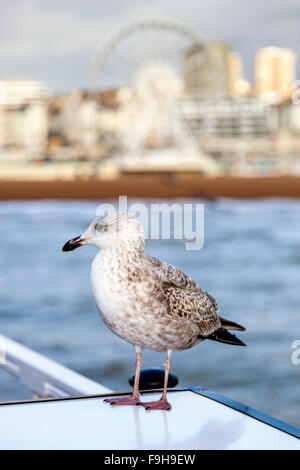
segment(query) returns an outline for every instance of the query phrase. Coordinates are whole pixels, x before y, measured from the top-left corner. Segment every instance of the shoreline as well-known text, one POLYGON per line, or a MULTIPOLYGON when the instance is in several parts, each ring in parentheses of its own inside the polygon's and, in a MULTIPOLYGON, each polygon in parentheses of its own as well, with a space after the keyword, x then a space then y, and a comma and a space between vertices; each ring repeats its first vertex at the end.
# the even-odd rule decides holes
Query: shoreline
POLYGON ((0 200, 23 200, 46 199, 109 199, 124 195, 133 198, 171 198, 197 198, 212 199, 223 198, 244 199, 277 197, 290 198, 300 198, 300 176, 242 177, 219 176, 210 178, 197 174, 136 174, 134 175, 123 175, 115 179, 89 179, 67 180, 0 180, 0 200))

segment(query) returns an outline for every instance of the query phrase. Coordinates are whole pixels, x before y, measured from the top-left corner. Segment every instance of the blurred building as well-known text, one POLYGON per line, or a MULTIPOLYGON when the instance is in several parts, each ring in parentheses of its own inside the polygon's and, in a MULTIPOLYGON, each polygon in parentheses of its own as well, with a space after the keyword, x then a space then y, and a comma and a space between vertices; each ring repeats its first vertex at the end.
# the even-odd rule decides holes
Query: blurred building
POLYGON ((95 100, 91 100, 81 92, 74 92, 76 93, 54 97, 51 101, 49 109, 49 135, 50 139, 61 140, 62 145, 73 146, 93 147, 97 142, 97 132, 98 106, 95 100))
POLYGON ((228 53, 228 91, 229 95, 234 96, 243 96, 248 94, 250 90, 250 85, 248 81, 244 79, 243 74, 243 64, 241 56, 235 52, 228 53))
POLYGON ((276 134, 279 128, 279 122, 278 107, 272 106, 262 100, 253 97, 251 98, 238 98, 240 99, 225 98, 217 100, 212 99, 208 100, 184 98, 180 104, 182 113, 191 130, 199 140, 209 137, 223 138, 238 137, 253 137, 268 136, 276 134))
POLYGON ((286 111, 287 117, 286 119, 287 123, 286 128, 288 124, 289 129, 293 134, 297 134, 300 135, 300 106, 297 104, 289 104, 286 111))
POLYGON ((254 85, 256 94, 261 95, 265 98, 276 103, 290 98, 291 96, 293 83, 296 77, 296 55, 292 50, 275 47, 267 47, 262 49, 261 49, 256 53, 254 61, 254 85))
POLYGON ((49 137, 48 150, 52 157, 56 157, 63 148, 63 158, 81 158, 88 159, 101 157, 109 152, 107 141, 114 141, 116 136, 120 131, 120 121, 122 121, 122 115, 120 111, 121 98, 118 93, 125 95, 125 89, 94 93, 93 96, 86 92, 79 91, 68 94, 55 96, 51 100, 49 108, 49 137))
POLYGON ((49 90, 45 84, 39 81, 12 79, 0 79, 0 148, 2 152, 6 150, 24 150, 24 157, 39 157, 46 147, 48 132, 48 99, 50 94, 49 90))
POLYGON ((192 46, 185 54, 184 59, 184 80, 186 93, 191 94, 200 95, 205 98, 209 98, 222 96, 226 96, 229 92, 229 63, 228 58, 231 51, 230 47, 227 43, 217 42, 200 45, 192 46))

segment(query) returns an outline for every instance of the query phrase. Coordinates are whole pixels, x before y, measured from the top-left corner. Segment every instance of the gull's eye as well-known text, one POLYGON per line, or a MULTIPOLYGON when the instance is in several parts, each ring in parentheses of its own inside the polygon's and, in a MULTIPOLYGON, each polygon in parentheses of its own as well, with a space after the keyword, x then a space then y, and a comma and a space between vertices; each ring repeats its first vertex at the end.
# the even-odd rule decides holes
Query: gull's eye
POLYGON ((108 230, 108 225, 104 223, 100 222, 95 225, 95 227, 96 231, 101 232, 107 232, 108 230))

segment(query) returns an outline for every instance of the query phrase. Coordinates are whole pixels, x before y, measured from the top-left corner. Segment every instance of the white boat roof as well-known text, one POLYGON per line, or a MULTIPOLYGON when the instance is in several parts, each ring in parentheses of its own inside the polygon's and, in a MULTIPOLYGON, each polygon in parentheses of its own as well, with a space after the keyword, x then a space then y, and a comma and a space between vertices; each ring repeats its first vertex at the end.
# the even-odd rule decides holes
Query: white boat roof
MULTIPOLYGON (((168 397, 172 407, 172 411, 145 411, 144 407, 132 406, 112 407, 103 402, 104 396, 57 399, 4 404, 0 406, 1 435, 0 449, 116 449, 164 449, 289 449, 300 450, 300 430, 238 403, 201 388, 192 388, 185 390, 171 390, 168 397)), ((161 393, 143 393, 143 401, 158 399, 161 393)))

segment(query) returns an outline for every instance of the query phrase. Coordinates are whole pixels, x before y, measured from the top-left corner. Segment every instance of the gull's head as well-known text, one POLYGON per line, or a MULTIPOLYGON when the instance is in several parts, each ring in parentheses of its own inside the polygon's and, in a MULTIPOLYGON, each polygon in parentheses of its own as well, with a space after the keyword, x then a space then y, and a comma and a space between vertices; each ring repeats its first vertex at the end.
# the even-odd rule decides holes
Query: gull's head
POLYGON ((110 213, 110 214, 95 219, 83 234, 70 240, 63 246, 62 251, 72 251, 81 246, 88 244, 95 246, 100 249, 124 247, 127 245, 132 248, 143 249, 145 237, 144 232, 140 223, 134 216, 123 213, 110 213))

